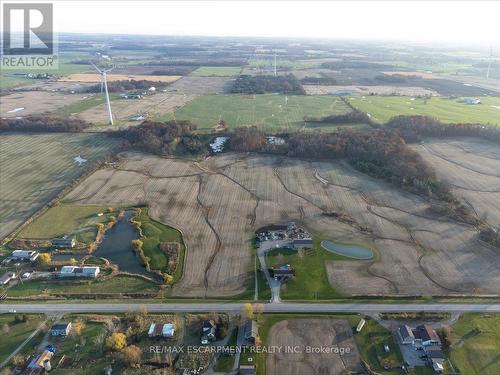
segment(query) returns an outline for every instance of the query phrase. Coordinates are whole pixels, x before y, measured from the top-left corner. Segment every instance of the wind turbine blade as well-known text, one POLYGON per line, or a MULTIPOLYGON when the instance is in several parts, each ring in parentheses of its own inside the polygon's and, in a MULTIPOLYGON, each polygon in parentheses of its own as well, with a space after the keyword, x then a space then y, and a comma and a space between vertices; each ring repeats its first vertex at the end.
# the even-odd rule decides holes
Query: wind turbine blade
POLYGON ((108 113, 110 126, 111 125, 113 125, 113 119, 110 102, 108 90, 106 76, 104 72, 103 76, 106 99, 108 113))
POLYGON ((90 62, 93 67, 100 73, 102 74, 102 71, 92 62, 90 62))

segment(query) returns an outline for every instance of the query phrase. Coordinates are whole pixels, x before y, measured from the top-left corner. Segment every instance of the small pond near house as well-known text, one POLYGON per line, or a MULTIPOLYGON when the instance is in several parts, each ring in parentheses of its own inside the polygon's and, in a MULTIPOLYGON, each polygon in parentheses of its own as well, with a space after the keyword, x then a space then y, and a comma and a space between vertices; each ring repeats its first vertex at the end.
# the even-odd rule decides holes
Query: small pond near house
POLYGON ((327 240, 321 241, 321 247, 328 251, 338 255, 360 260, 367 260, 372 259, 374 255, 372 250, 366 247, 359 245, 348 245, 342 244, 327 240))

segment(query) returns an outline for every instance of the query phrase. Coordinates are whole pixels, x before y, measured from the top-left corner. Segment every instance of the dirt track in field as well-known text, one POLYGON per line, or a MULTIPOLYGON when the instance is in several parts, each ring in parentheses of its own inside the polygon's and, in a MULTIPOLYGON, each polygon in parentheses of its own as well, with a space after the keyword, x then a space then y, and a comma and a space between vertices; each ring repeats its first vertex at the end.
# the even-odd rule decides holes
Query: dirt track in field
MULTIPOLYGON (((166 114, 175 112, 175 111, 196 97, 193 95, 185 95, 177 93, 170 93, 162 92, 154 95, 146 96, 141 99, 117 99, 112 101, 112 109, 114 118, 126 123, 128 125, 136 125, 142 122, 142 120, 134 120, 133 117, 142 114, 149 114, 152 118, 166 114)), ((102 124, 107 123, 107 112, 106 105, 103 103, 79 113, 77 117, 83 120, 96 124, 102 124)), ((108 129, 101 126, 96 129, 103 131, 108 129)))
POLYGON ((10 94, 0 97, 0 105, 1 109, 0 113, 0 117, 11 118, 18 117, 22 117, 30 115, 37 115, 54 111, 70 104, 83 100, 84 94, 78 94, 60 93, 44 91, 28 91, 24 92, 19 92, 10 94), (20 108, 25 108, 17 111, 15 110, 20 108))
POLYGON ((188 248, 183 280, 174 288, 174 295, 207 296, 226 296, 241 293, 253 272, 250 243, 254 230, 266 224, 295 221, 305 226, 315 235, 343 242, 365 243, 377 248, 378 256, 374 261, 333 261, 326 264, 330 284, 340 291, 355 295, 433 295, 460 294, 497 294, 500 289, 500 260, 495 250, 478 241, 476 229, 431 214, 428 203, 419 197, 396 189, 390 185, 357 172, 342 162, 313 162, 279 157, 239 154, 227 154, 209 158, 200 163, 128 153, 119 168, 100 170, 88 178, 67 197, 70 202, 88 204, 149 204, 153 218, 182 230, 188 248), (353 220, 351 224, 339 221, 325 213, 342 212, 353 220))
POLYGON ((297 347, 301 350, 291 353, 274 353, 266 355, 266 375, 280 375, 284 374, 295 375, 340 375, 348 373, 364 373, 361 364, 360 356, 352 334, 352 328, 347 320, 317 319, 292 319, 278 322, 271 327, 266 345, 270 347, 274 346, 283 348, 287 347, 297 347), (308 348, 331 348, 332 353, 307 353, 308 348), (335 352, 335 348, 344 350, 343 354, 335 352))

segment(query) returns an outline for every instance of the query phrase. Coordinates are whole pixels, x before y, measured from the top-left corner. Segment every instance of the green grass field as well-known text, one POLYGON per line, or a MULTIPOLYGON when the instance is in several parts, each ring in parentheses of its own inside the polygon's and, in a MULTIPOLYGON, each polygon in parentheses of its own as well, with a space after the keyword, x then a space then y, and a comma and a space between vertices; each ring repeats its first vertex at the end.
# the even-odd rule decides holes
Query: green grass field
POLYGON ((98 280, 78 281, 67 280, 59 281, 28 281, 23 284, 19 283, 9 289, 8 294, 9 297, 48 296, 55 294, 84 294, 107 293, 112 293, 118 295, 121 293, 153 293, 158 291, 157 286, 153 283, 138 277, 126 276, 116 276, 102 281, 98 280))
POLYGON ((446 123, 476 123, 500 125, 500 98, 490 97, 481 97, 482 104, 476 105, 469 105, 461 102, 461 99, 451 99, 440 97, 434 97, 426 100, 417 98, 414 100, 408 97, 398 96, 368 96, 364 97, 356 96, 351 96, 349 99, 351 104, 356 108, 371 115, 372 119, 377 122, 383 123, 398 115, 425 115, 434 117, 446 123))
POLYGON ((147 208, 141 208, 141 214, 134 220, 141 222, 141 229, 145 237, 143 240, 143 247, 144 255, 150 258, 150 268, 153 270, 159 270, 165 272, 169 258, 160 250, 159 245, 162 242, 178 242, 180 246, 179 262, 174 277, 174 281, 177 281, 182 275, 184 256, 184 244, 181 233, 176 229, 155 221, 149 217, 147 208))
POLYGON ((303 118, 307 116, 314 117, 323 117, 328 115, 349 113, 350 109, 337 97, 319 96, 288 96, 288 102, 285 106, 285 95, 262 94, 264 95, 211 95, 199 97, 190 102, 172 114, 167 114, 159 119, 170 120, 174 117, 178 120, 190 120, 201 129, 211 130, 221 119, 225 120, 229 128, 235 128, 241 126, 256 125, 269 130, 274 130, 294 128, 300 128, 304 126, 303 118))
POLYGON ((312 251, 306 251, 302 259, 295 250, 277 249, 271 250, 266 256, 266 262, 269 267, 275 266, 281 264, 290 264, 295 271, 295 276, 289 280, 282 286, 280 295, 283 300, 315 300, 330 299, 343 296, 329 284, 325 262, 339 259, 340 257, 323 249, 319 246, 318 240, 315 240, 315 249, 312 251))
POLYGON ((35 239, 50 239, 56 237, 60 237, 66 234, 75 236, 77 240, 85 243, 89 243, 94 240, 97 233, 96 223, 106 223, 111 215, 117 215, 117 211, 111 214, 107 212, 107 206, 61 204, 61 205, 52 207, 20 231, 18 238, 35 239), (96 215, 101 212, 105 214, 100 217, 96 215))
POLYGON ((8 332, 2 331, 2 338, 0 341, 0 363, 4 360, 39 326, 39 324, 45 320, 42 315, 29 315, 29 321, 16 323, 14 321, 15 314, 2 314, 0 317, 0 328, 7 327, 8 325, 8 332))
POLYGON ((234 76, 240 74, 242 68, 238 67, 217 67, 207 66, 203 66, 193 71, 190 75, 200 77, 206 76, 210 77, 217 76, 234 76))
POLYGON ((474 375, 496 375, 500 373, 500 314, 464 314, 459 319, 452 327, 452 346, 450 350, 450 355, 453 366, 457 369, 459 369, 461 374, 474 375))

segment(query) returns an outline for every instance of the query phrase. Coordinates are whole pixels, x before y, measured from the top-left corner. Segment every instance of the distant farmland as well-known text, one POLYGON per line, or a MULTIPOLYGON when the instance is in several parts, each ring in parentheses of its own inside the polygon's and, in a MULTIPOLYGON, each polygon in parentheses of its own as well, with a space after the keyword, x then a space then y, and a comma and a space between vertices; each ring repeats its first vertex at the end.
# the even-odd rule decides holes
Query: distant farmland
MULTIPOLYGON (((284 104, 286 100, 285 95, 264 94, 266 95, 210 95, 197 98, 175 112, 175 117, 179 120, 190 120, 201 129, 212 129, 220 119, 224 120, 230 128, 249 125, 256 125, 267 129, 276 130, 282 128, 298 128, 304 125, 303 116, 318 117, 347 113, 351 110, 338 97, 288 96, 288 104, 284 104)), ((168 114, 161 119, 172 119, 174 115, 168 114)))
POLYGON ((0 238, 4 237, 25 221, 31 215, 53 198, 73 180, 81 175, 87 167, 102 157, 111 150, 116 141, 103 135, 91 134, 63 134, 12 134, 0 136, 0 169, 1 173, 0 196, 0 238), (72 159, 78 156, 88 160, 84 166, 80 166, 72 159))
POLYGON ((399 96, 376 96, 356 97, 354 96, 350 98, 351 104, 358 109, 371 115, 373 120, 380 123, 388 121, 391 118, 398 115, 426 115, 435 117, 444 122, 451 123, 479 123, 500 125, 500 98, 488 97, 479 97, 482 103, 477 105, 469 105, 462 102, 461 99, 451 99, 440 97, 434 97, 426 100, 421 98, 414 98, 399 96))
POLYGON ((194 76, 233 76, 237 75, 241 72, 241 68, 239 67, 218 67, 206 66, 202 66, 194 71, 189 75, 194 76))

